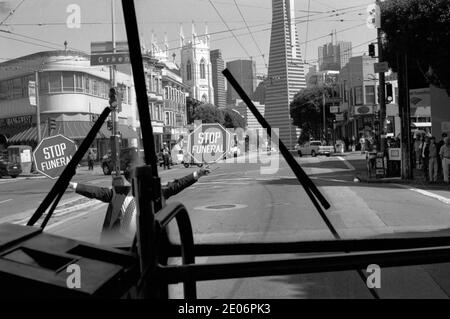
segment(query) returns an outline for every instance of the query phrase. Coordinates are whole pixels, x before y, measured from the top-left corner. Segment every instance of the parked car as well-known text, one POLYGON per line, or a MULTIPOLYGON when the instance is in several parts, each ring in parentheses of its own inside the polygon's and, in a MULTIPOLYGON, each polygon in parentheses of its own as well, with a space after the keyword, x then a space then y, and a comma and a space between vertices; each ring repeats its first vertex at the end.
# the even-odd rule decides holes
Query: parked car
POLYGON ((22 172, 21 164, 17 162, 9 162, 7 156, 1 155, 0 156, 0 178, 3 176, 10 176, 13 178, 15 178, 21 174, 22 172))
MULTIPOLYGON (((144 163, 144 150, 140 149, 138 154, 138 147, 131 147, 129 148, 125 148, 120 150, 120 167, 121 171, 125 171, 130 163, 133 163, 139 165, 144 163)), ((102 170, 105 175, 110 175, 114 169, 112 159, 111 150, 105 155, 103 156, 102 163, 102 170)))
POLYGON ((328 157, 333 153, 335 152, 334 147, 325 145, 325 143, 321 141, 309 141, 311 142, 306 142, 302 145, 297 144, 295 148, 296 148, 298 154, 301 158, 304 155, 310 155, 314 157, 318 155, 324 155, 328 157))

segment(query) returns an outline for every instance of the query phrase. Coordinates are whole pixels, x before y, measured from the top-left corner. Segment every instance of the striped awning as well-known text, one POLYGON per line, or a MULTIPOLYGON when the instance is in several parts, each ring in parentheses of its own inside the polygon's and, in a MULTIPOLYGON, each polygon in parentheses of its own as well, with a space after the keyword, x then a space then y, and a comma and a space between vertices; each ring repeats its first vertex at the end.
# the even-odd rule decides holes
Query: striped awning
MULTIPOLYGON (((55 135, 60 134, 67 137, 71 139, 84 139, 92 127, 94 123, 83 121, 66 121, 64 122, 56 122, 56 128, 51 132, 51 136, 55 135)), ((10 143, 37 143, 37 126, 32 126, 34 127, 29 127, 11 137, 9 140, 10 143)), ((48 130, 48 125, 46 122, 41 124, 41 138, 49 137, 48 130)), ((108 138, 110 134, 105 136, 104 131, 100 130, 97 134, 97 138, 108 138)))

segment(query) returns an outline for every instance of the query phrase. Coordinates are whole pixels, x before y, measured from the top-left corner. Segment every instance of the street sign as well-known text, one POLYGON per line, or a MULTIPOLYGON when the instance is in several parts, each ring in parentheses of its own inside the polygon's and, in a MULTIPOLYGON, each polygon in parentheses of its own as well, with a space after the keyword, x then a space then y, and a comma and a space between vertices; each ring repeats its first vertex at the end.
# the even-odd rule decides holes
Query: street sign
POLYGON ((336 113, 335 116, 335 120, 338 121, 344 121, 344 114, 342 113, 336 113))
POLYGON ((37 106, 36 101, 36 85, 35 81, 29 81, 28 84, 28 93, 30 106, 37 106))
POLYGON ((339 111, 339 106, 331 106, 330 109, 330 113, 338 113, 339 111))
POLYGON ((72 158, 72 157, 76 151, 76 144, 71 140, 60 134, 42 140, 33 153, 36 170, 46 176, 52 179, 57 179, 72 158))
POLYGON ((104 53, 102 54, 91 54, 90 60, 90 64, 91 66, 102 65, 111 65, 126 64, 130 64, 130 58, 129 53, 104 53))
POLYGON ((374 72, 377 73, 382 73, 387 72, 389 71, 389 67, 388 62, 380 62, 378 63, 374 63, 374 72))
POLYGON ((115 42, 115 53, 113 47, 113 43, 110 41, 106 42, 91 42, 91 53, 90 64, 91 66, 98 65, 109 65, 126 64, 130 64, 130 59, 129 54, 128 43, 125 41, 121 41, 115 42))
MULTIPOLYGON (((107 41, 105 42, 91 42, 91 54, 96 53, 113 53, 113 45, 112 41, 107 41)), ((118 53, 127 53, 129 52, 128 45, 127 41, 116 41, 115 44, 115 52, 118 53)))
POLYGON ((196 127, 193 132, 189 134, 188 141, 188 154, 193 158, 196 163, 213 163, 223 158, 230 149, 231 139, 231 134, 221 125, 217 123, 210 124, 202 124, 196 127))

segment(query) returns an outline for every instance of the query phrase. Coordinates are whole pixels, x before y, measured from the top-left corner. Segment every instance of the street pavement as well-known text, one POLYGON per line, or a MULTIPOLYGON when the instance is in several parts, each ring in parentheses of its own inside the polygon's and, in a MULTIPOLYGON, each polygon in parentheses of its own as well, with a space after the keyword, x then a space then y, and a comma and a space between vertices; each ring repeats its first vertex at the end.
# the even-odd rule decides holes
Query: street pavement
MULTIPOLYGON (((188 209, 193 227, 195 243, 268 242, 280 242, 334 239, 285 161, 280 159, 277 165, 277 152, 270 156, 253 154, 248 157, 227 160, 211 166, 215 171, 168 201, 181 201, 188 209), (274 171, 267 170, 269 166, 278 168, 274 171)), ((347 153, 330 157, 304 157, 296 159, 332 205, 326 214, 342 238, 362 238, 373 237, 448 234, 450 222, 450 189, 445 185, 430 186, 394 183, 354 183, 353 179, 365 170, 365 160, 361 154, 347 153)), ((367 288, 355 271, 346 271, 317 274, 278 276, 199 282, 197 286, 199 298, 372 298, 367 288)), ((381 271, 381 289, 377 290, 381 298, 448 298, 450 291, 450 269, 448 264, 389 268, 381 271)), ((67 191, 61 202, 70 201, 61 207, 47 227, 48 232, 91 242, 98 243, 101 227, 107 205, 94 200, 82 201, 73 192, 67 191)), ((24 221, 24 216, 35 209, 54 182, 46 179, 23 179, 15 181, 0 180, 0 222, 7 220, 20 223, 24 221)), ((282 256, 246 256, 196 257, 196 263, 215 263, 299 257, 287 254, 282 256)), ((93 172, 78 171, 75 181, 109 186, 111 177, 102 175, 98 168, 93 172)), ((160 173, 163 183, 195 171, 196 167, 186 168, 178 166, 160 173)), ((181 285, 172 285, 170 290, 172 298, 183 298, 181 285)), ((176 225, 169 225, 171 241, 180 242, 176 225)), ((179 263, 180 259, 174 258, 169 263, 179 263)))

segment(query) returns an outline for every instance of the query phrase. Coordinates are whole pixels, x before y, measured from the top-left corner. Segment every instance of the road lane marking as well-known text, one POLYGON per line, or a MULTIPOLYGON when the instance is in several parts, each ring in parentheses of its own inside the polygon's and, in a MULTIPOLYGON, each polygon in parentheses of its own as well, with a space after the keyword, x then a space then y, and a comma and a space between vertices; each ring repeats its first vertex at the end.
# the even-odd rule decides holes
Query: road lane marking
POLYGON ((6 200, 0 201, 0 204, 13 200, 14 199, 8 199, 6 200))
POLYGON ((348 167, 348 169, 352 170, 356 170, 354 166, 348 161, 342 157, 340 156, 336 157, 345 163, 344 164, 348 167))
POLYGON ((449 203, 450 205, 450 198, 445 197, 428 191, 416 188, 409 186, 398 184, 393 184, 401 188, 408 189, 408 190, 416 192, 425 196, 433 198, 438 200, 448 205, 449 203))

